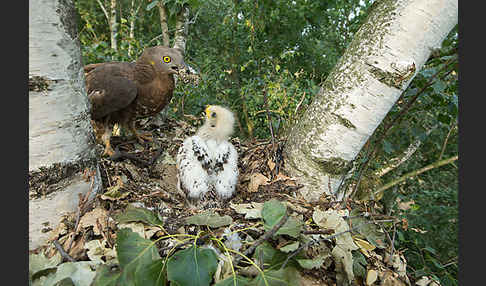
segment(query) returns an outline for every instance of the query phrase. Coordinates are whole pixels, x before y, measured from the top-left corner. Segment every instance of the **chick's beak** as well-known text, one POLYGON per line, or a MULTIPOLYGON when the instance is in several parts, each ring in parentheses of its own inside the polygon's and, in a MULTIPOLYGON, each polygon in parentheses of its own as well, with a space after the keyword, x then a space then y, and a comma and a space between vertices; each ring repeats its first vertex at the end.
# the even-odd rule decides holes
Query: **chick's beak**
POLYGON ((206 118, 208 118, 209 120, 211 112, 210 109, 211 106, 209 105, 207 105, 205 110, 206 118))

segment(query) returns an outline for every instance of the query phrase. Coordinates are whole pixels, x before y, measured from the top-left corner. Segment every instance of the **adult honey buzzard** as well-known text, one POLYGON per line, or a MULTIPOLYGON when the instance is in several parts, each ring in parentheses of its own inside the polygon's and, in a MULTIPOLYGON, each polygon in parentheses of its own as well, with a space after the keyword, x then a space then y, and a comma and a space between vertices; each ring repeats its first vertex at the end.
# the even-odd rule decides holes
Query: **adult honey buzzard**
POLYGON ((184 62, 182 53, 177 49, 161 46, 153 46, 145 49, 140 57, 134 62, 109 62, 86 65, 84 69, 86 76, 86 85, 88 97, 91 104, 91 118, 97 139, 103 142, 105 146, 103 155, 111 156, 115 153, 110 144, 113 125, 116 123, 129 129, 139 141, 152 140, 148 134, 141 134, 136 131, 135 124, 135 119, 152 116, 160 112, 171 100, 175 86, 173 75, 181 73, 187 74, 188 67, 184 62))

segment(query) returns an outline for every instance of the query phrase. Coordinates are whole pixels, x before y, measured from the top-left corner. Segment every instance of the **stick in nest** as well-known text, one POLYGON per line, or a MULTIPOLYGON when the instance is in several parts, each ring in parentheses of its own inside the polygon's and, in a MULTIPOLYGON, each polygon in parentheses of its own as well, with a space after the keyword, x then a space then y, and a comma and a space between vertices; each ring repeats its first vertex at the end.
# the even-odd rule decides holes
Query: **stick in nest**
MULTIPOLYGON (((289 211, 286 211, 284 215, 281 219, 272 229, 268 231, 264 234, 257 240, 247 249, 242 253, 246 256, 247 256, 254 252, 254 251, 258 246, 271 237, 285 224, 288 219, 289 215, 289 211)), ((233 263, 233 265, 237 265, 243 257, 239 256, 237 257, 236 257, 233 263)))

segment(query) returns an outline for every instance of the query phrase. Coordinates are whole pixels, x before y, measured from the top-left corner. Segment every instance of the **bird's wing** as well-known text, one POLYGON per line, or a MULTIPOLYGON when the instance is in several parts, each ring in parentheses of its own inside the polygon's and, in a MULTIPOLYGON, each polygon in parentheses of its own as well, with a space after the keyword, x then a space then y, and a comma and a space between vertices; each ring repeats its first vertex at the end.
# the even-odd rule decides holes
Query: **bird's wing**
POLYGON ((203 164, 210 165, 202 162, 210 162, 207 152, 207 149, 203 141, 196 136, 185 139, 176 156, 176 162, 178 173, 178 188, 191 198, 201 198, 208 190, 208 175, 207 171, 203 166, 203 164))
POLYGON ((130 79, 130 74, 133 70, 129 63, 105 63, 93 69, 86 75, 86 84, 88 96, 92 106, 91 115, 93 119, 99 119, 111 113, 122 109, 128 106, 137 96, 137 86, 135 82, 130 79))
POLYGON ((237 152, 234 146, 230 142, 226 141, 219 146, 214 165, 215 165, 215 171, 212 177, 212 181, 215 187, 216 192, 221 198, 226 199, 230 198, 234 193, 238 178, 238 168, 237 164, 238 158, 237 152))

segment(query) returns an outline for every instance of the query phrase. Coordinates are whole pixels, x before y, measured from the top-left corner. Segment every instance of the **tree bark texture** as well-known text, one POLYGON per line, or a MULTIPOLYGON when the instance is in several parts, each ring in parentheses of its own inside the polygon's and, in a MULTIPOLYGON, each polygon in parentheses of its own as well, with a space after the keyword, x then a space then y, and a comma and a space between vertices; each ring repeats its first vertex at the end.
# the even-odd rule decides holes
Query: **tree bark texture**
POLYGON ((111 48, 115 51, 117 51, 117 37, 118 33, 117 31, 116 12, 116 0, 111 0, 110 11, 110 21, 111 41, 111 48))
POLYGON ((101 181, 97 164, 93 132, 89 120, 89 103, 86 95, 80 48, 77 35, 76 11, 72 0, 30 0, 29 5, 29 249, 33 249, 43 244, 51 234, 50 229, 55 229, 62 215, 77 210, 78 194, 90 193, 92 199, 101 186, 101 181), (31 89, 30 84, 33 80, 44 82, 45 89, 31 89), (83 176, 84 172, 91 174, 91 179, 87 183, 83 176))
POLYGON ((181 10, 177 15, 176 23, 175 27, 174 44, 173 48, 177 48, 181 50, 183 54, 184 53, 185 53, 186 44, 186 40, 188 31, 189 19, 189 14, 190 10, 188 5, 186 3, 181 9, 181 10))
POLYGON ((287 159, 286 169, 304 185, 301 193, 304 198, 311 201, 317 200, 322 195, 332 195, 336 201, 346 197, 346 190, 339 187, 357 154, 416 74, 422 67, 433 50, 439 48, 443 40, 457 23, 458 13, 458 0, 378 0, 373 5, 366 21, 358 31, 346 51, 322 85, 314 100, 295 126, 290 131, 285 151, 287 159))
POLYGON ((170 41, 168 27, 168 15, 166 9, 164 5, 160 0, 157 5, 158 5, 161 27, 162 35, 163 45, 169 47, 170 45, 170 41))

